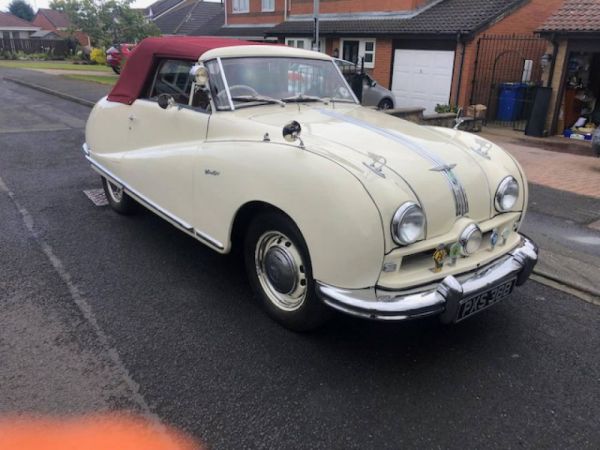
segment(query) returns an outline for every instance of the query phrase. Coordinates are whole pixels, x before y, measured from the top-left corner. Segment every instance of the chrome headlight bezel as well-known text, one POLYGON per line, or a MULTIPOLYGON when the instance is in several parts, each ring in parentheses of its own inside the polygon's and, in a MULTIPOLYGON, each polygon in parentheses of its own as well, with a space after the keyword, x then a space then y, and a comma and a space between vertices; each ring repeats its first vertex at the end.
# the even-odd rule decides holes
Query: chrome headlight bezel
POLYGON ((520 187, 518 181, 512 176, 507 176, 499 184, 495 194, 494 199, 495 207, 498 212, 507 212, 512 210, 516 204, 519 198, 520 192, 520 187), (503 206, 503 200, 507 193, 511 188, 516 188, 516 193, 514 193, 514 201, 509 207, 503 206))
POLYGON ((459 238, 459 242, 461 246, 461 251, 464 256, 469 256, 475 253, 480 249, 483 239, 483 234, 479 226, 473 223, 469 225, 464 229, 459 238))
POLYGON ((405 246, 412 244, 424 238, 426 226, 426 218, 424 213, 419 205, 411 201, 404 203, 398 208, 393 217, 391 224, 391 234, 393 239, 397 244, 405 246), (413 236, 408 236, 404 233, 402 231, 401 227, 406 224, 406 221, 413 213, 421 216, 421 222, 418 233, 413 233, 413 236))

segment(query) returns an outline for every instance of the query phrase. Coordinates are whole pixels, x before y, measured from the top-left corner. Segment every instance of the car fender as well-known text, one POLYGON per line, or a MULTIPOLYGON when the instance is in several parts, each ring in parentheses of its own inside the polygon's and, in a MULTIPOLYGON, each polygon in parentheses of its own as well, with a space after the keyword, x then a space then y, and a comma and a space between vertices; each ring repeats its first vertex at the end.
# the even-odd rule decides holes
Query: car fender
POLYGON ((303 149, 298 146, 278 143, 228 140, 207 142, 201 147, 195 174, 195 203, 198 211, 194 220, 196 229, 223 245, 223 253, 231 249, 233 225, 238 211, 248 202, 263 202, 281 210, 295 222, 304 237, 310 254, 314 278, 325 283, 346 288, 360 288, 374 285, 378 279, 384 255, 384 238, 381 218, 375 203, 359 180, 342 166, 322 156, 303 149))

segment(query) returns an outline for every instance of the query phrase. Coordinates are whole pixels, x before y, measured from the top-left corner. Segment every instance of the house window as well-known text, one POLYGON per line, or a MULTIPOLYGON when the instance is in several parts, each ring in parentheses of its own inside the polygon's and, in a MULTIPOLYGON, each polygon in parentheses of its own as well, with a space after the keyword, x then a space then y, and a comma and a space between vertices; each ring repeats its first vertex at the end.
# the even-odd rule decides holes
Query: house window
POLYGON ((261 11, 264 12, 271 12, 275 10, 275 0, 261 0, 261 11))
MULTIPOLYGON (((311 50, 313 41, 311 39, 303 38, 286 38, 285 42, 287 46, 304 49, 311 50)), ((325 53, 326 46, 325 37, 320 40, 320 46, 319 50, 321 53, 325 53)))
POLYGON ((297 38, 288 39, 290 38, 286 39, 286 45, 292 47, 303 49, 310 49, 311 47, 311 42, 309 39, 297 38))
POLYGON ((232 12, 235 13, 248 13, 249 11, 249 0, 232 0, 232 12))
POLYGON ((360 65, 364 57, 364 67, 368 69, 374 68, 375 62, 376 41, 373 39, 342 39, 341 48, 342 46, 342 59, 352 62, 360 66, 360 65))

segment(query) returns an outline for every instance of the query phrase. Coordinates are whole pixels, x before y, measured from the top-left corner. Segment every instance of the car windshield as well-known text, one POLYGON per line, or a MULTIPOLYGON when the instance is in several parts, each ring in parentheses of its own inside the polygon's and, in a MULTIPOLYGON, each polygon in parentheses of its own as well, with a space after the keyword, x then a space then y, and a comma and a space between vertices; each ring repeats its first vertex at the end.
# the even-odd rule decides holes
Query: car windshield
MULTIPOLYGON (((225 81, 229 89, 231 99, 235 108, 273 103, 280 104, 306 102, 356 102, 348 86, 332 61, 316 59, 276 57, 244 57, 242 58, 227 58, 221 60, 225 81)), ((209 70, 212 94, 217 109, 231 109, 218 61, 209 61, 206 65, 209 70)))

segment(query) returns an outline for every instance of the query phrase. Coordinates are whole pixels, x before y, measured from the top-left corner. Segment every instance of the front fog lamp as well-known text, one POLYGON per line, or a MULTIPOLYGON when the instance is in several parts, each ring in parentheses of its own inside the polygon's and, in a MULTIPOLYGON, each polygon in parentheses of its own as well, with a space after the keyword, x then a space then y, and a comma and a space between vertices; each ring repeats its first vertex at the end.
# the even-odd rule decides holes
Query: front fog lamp
POLYGON ((476 224, 472 224, 467 226, 461 234, 459 241, 464 256, 469 256, 476 252, 481 246, 483 237, 480 228, 476 224))
POLYGON ((425 227, 425 217, 420 207, 416 204, 412 202, 407 202, 400 206, 394 215, 392 222, 392 236, 395 242, 401 245, 408 245, 413 243, 423 236, 425 227))
POLYGON ((505 212, 511 210, 517 202, 519 195, 519 186, 514 177, 508 176, 502 180, 496 192, 495 199, 495 207, 500 212, 505 212))

